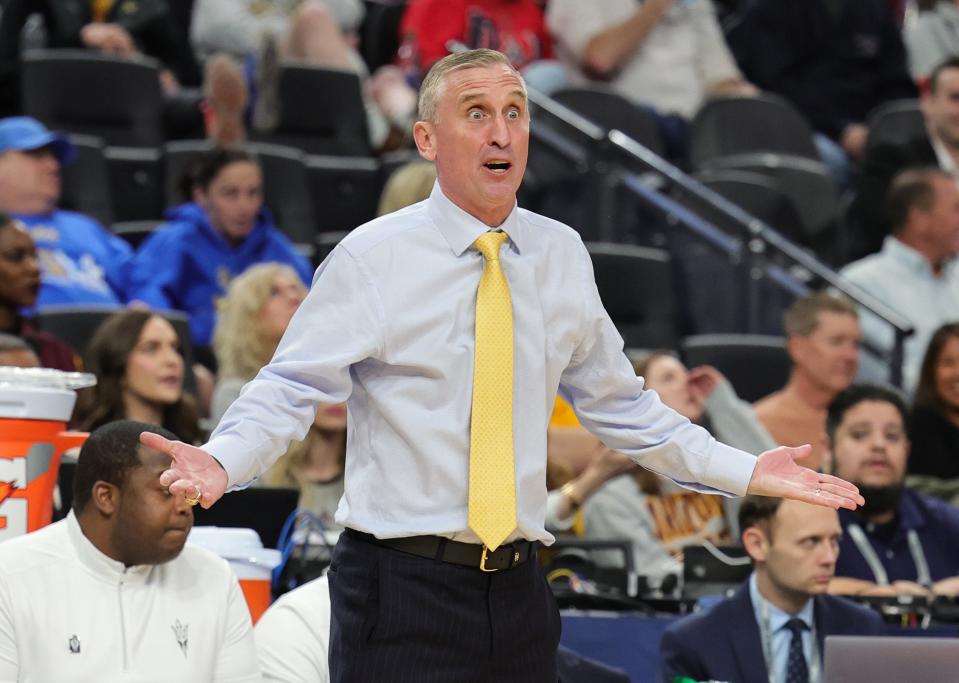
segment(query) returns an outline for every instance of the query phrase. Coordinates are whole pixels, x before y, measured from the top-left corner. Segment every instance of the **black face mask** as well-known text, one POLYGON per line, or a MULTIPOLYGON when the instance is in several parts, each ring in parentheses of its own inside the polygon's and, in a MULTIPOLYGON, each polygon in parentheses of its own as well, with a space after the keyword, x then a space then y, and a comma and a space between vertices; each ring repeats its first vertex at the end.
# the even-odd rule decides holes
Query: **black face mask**
POLYGON ((866 503, 856 511, 862 517, 868 519, 898 509, 904 489, 904 483, 900 482, 894 485, 880 486, 870 486, 854 481, 866 503))

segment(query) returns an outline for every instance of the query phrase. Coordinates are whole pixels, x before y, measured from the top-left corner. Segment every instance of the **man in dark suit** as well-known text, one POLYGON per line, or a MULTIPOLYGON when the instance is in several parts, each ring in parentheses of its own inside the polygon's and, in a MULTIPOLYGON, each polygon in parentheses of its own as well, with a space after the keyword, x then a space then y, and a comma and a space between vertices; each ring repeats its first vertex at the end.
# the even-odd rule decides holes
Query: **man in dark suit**
POLYGON ((879 251, 885 238, 891 231, 890 220, 886 210, 886 198, 893 178, 908 167, 938 167, 954 177, 959 176, 959 81, 959 58, 950 58, 933 70, 921 99, 921 105, 928 129, 928 135, 921 135, 901 144, 879 144, 867 150, 863 163, 856 196, 850 208, 849 216, 854 232, 849 257, 855 259, 879 251))
POLYGON ((828 635, 878 635, 884 628, 879 615, 844 599, 825 594, 834 573, 841 533, 838 516, 834 510, 776 498, 749 496, 741 504, 739 518, 743 544, 754 563, 754 572, 737 593, 704 612, 679 620, 667 629, 661 642, 660 680, 667 683, 680 679, 735 681, 739 683, 767 683, 770 679, 799 683, 817 680, 822 667, 823 639, 828 635))

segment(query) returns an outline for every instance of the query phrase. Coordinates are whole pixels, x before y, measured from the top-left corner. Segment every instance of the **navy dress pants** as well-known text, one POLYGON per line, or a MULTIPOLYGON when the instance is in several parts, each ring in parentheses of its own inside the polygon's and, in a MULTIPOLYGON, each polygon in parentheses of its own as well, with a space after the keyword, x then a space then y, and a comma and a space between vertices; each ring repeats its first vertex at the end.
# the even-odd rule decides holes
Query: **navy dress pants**
POLYGON ((416 556, 344 533, 335 547, 328 575, 332 606, 329 653, 332 683, 557 683, 557 650, 561 628, 558 608, 535 557, 513 568, 490 573, 471 567, 416 556))

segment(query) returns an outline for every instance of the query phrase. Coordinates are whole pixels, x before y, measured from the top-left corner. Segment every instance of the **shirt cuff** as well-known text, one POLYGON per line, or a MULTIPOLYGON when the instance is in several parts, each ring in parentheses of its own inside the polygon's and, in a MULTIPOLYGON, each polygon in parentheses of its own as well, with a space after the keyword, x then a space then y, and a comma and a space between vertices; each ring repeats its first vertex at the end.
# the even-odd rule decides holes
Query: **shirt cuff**
POLYGON ((255 480, 258 475, 248 457, 244 458, 243 454, 249 454, 249 447, 238 437, 223 434, 212 439, 202 448, 218 461, 227 474, 228 478, 227 492, 246 488, 255 480))
POLYGON ((715 441, 709 460, 709 468, 704 474, 702 483, 733 496, 741 496, 745 495, 757 462, 757 457, 745 452, 715 441))

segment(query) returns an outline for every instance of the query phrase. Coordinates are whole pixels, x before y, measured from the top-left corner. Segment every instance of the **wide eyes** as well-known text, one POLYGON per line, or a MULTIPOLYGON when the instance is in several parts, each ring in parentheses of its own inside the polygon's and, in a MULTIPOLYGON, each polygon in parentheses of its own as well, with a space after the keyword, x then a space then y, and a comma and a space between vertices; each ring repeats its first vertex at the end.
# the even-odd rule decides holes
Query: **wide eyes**
MULTIPOLYGON (((484 111, 479 109, 472 109, 468 111, 467 116, 469 120, 476 121, 482 120, 486 115, 484 111)), ((506 114, 506 118, 510 120, 519 120, 521 117, 520 111, 516 109, 510 109, 506 114)))

